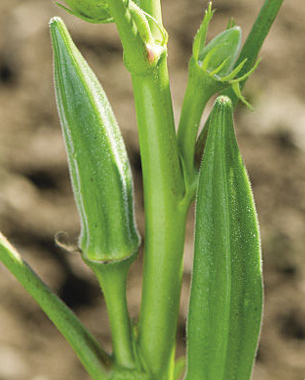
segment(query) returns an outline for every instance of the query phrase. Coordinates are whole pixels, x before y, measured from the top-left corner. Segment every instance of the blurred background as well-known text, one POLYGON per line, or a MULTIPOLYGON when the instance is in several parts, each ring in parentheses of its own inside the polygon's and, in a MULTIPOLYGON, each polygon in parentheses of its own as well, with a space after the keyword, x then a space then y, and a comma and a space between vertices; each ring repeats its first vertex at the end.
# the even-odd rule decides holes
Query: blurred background
MULTIPOLYGON (((144 237, 140 159, 130 78, 123 66, 120 42, 114 25, 91 25, 72 17, 54 5, 53 0, 1 0, 0 5, 0 229, 20 251, 23 256, 51 288, 56 291, 107 348, 111 348, 108 323, 103 300, 95 280, 77 255, 64 252, 54 245, 54 235, 60 231, 66 231, 72 244, 77 240, 79 224, 70 186, 65 154, 54 97, 52 73, 52 54, 47 21, 56 14, 64 19, 77 45, 99 78, 110 100, 122 130, 134 174, 137 217, 140 231, 144 237)), ((304 46, 305 26, 304 20, 305 4, 303 0, 286 0, 260 55, 263 59, 258 69, 248 82, 244 92, 256 111, 252 113, 242 105, 236 110, 235 118, 239 144, 251 178, 260 221, 264 261, 265 305, 264 322, 253 380, 305 380, 305 132, 305 50, 304 46)), ((73 352, 39 308, 1 263, 0 266, 0 380, 83 380, 88 378, 73 352)), ((187 79, 187 65, 191 52, 192 41, 206 7, 206 0, 163 0, 164 22, 169 34, 169 67, 176 119, 178 119, 187 79)), ((214 7, 218 10, 211 25, 209 39, 225 28, 229 17, 234 17, 246 36, 263 2, 246 0, 214 0, 214 7)), ((178 355, 183 355, 185 343, 185 321, 192 261, 193 214, 191 210, 187 231, 185 269, 178 332, 178 355)), ((128 287, 128 293, 131 316, 136 319, 139 311, 142 256, 132 267, 128 287)))

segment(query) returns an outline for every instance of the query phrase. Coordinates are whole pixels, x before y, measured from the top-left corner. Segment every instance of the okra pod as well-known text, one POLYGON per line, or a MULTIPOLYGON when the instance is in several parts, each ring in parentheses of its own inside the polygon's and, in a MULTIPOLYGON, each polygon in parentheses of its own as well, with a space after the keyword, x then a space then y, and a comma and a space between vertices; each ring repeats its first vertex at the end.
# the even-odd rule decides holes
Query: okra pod
POLYGON ((196 212, 195 243, 194 262, 187 330, 187 371, 186 380, 246 380, 250 378, 260 330, 262 311, 262 276, 259 231, 254 202, 248 177, 238 147, 235 136, 232 115, 232 104, 229 98, 222 96, 216 100, 211 116, 204 155, 200 170, 196 212))
POLYGON ((81 233, 79 239, 79 246, 85 259, 100 262, 116 261, 128 258, 138 250, 139 244, 139 237, 134 218, 133 184, 131 171, 123 140, 109 102, 100 84, 88 65, 75 46, 62 20, 58 18, 53 18, 50 23, 54 54, 54 68, 57 103, 67 152, 73 190, 81 221, 81 233))

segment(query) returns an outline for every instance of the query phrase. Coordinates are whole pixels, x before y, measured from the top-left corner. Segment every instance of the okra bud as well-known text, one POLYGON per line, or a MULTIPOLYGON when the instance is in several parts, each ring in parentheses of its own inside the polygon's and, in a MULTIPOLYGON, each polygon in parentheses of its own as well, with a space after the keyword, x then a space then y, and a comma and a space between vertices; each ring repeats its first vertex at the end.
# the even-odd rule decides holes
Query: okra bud
POLYGON ((86 21, 93 23, 105 23, 114 22, 110 14, 108 5, 105 0, 65 0, 65 3, 71 8, 68 8, 58 2, 57 5, 64 9, 69 13, 86 21))
POLYGON ((219 34, 206 45, 206 37, 209 24, 213 16, 212 5, 210 2, 201 25, 195 37, 193 47, 193 54, 190 62, 189 75, 194 78, 194 82, 199 83, 199 87, 204 87, 206 93, 210 97, 218 92, 222 91, 231 86, 236 96, 250 108, 251 106, 242 95, 240 90, 239 83, 251 75, 258 65, 259 61, 245 74, 239 77, 238 75, 246 63, 247 58, 243 60, 240 64, 235 67, 240 52, 241 44, 241 28, 237 26, 231 27, 231 21, 227 29, 219 34))
POLYGON ((139 245, 139 237, 134 218, 133 184, 131 171, 123 140, 116 121, 107 98, 96 77, 74 44, 62 20, 58 18, 53 18, 50 23, 51 32, 54 54, 54 66, 56 97, 67 153, 73 190, 81 221, 81 231, 79 239, 79 246, 85 259, 98 262, 122 260, 137 252, 139 245))
POLYGON ((193 272, 187 330, 187 373, 186 380, 249 380, 250 378, 260 330, 262 311, 262 275, 260 242, 257 218, 250 183, 237 145, 232 118, 232 105, 229 98, 222 96, 217 99, 211 114, 206 145, 200 171, 196 210, 195 245, 193 272))
POLYGON ((204 59, 210 54, 212 55, 208 61, 206 69, 211 72, 221 65, 222 65, 221 69, 218 71, 217 75, 220 77, 227 75, 231 72, 238 57, 241 45, 241 29, 239 26, 235 26, 227 30, 226 30, 219 34, 206 45, 198 54, 198 62, 199 66, 202 66, 204 59))

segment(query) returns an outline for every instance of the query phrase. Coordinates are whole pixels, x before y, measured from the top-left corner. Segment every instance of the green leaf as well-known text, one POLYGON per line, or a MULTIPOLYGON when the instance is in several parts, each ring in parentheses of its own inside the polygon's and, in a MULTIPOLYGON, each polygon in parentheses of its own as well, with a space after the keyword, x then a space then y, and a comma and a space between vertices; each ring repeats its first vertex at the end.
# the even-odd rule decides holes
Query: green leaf
POLYGON ((262 276, 259 231, 254 202, 248 177, 239 151, 234 132, 231 102, 229 98, 222 96, 217 99, 212 112, 203 160, 201 165, 197 198, 196 217, 194 262, 187 330, 187 373, 186 380, 250 380, 260 330, 262 311, 262 276))
POLYGON ((108 379, 108 372, 112 365, 112 359, 100 346, 93 336, 89 333, 73 313, 47 286, 33 271, 23 260, 19 254, 15 249, 0 232, 0 260, 16 278, 27 291, 31 295, 73 348, 83 365, 93 380, 103 380, 108 379))
POLYGON ((57 103, 66 146, 72 184, 81 222, 81 233, 79 239, 79 245, 85 258, 96 261, 111 261, 125 259, 138 251, 139 243, 139 237, 134 219, 133 185, 131 171, 123 140, 116 121, 107 98, 96 77, 75 46, 62 20, 58 18, 53 18, 50 24, 52 40, 54 51, 54 68, 57 103))

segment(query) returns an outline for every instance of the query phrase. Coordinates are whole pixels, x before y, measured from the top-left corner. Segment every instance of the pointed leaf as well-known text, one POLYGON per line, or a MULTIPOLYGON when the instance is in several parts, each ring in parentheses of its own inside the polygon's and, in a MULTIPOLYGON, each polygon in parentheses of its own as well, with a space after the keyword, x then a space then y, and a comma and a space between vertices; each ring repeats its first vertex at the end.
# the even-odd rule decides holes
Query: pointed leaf
POLYGON ((212 2, 209 2, 208 7, 208 8, 205 12, 205 14, 202 22, 199 29, 196 34, 193 45, 193 55, 195 59, 196 63, 198 61, 200 52, 204 49, 206 40, 206 37, 208 29, 209 24, 212 18, 215 11, 216 10, 212 10, 212 2))
POLYGON ((93 380, 103 380, 108 379, 108 371, 112 365, 111 357, 102 349, 96 340, 85 328, 79 320, 74 314, 48 287, 33 271, 26 262, 25 263, 16 250, 0 232, 0 260, 16 278, 38 304, 62 334, 72 347, 93 380))

